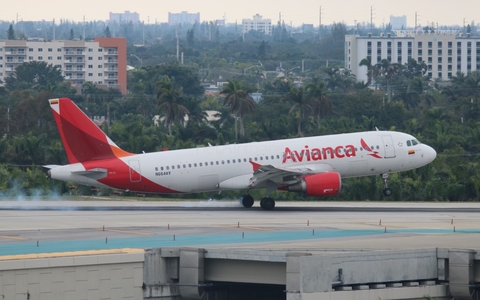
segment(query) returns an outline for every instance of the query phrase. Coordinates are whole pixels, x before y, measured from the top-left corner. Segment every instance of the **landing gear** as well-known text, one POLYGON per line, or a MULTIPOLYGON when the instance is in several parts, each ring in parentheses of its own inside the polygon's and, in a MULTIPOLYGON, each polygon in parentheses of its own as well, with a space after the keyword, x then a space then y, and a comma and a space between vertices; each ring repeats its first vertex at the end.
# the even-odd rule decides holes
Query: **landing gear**
POLYGON ((241 201, 241 203, 244 207, 249 208, 253 206, 254 202, 254 200, 252 196, 248 194, 247 194, 245 195, 244 195, 241 201))
POLYGON ((265 210, 272 210, 275 206, 275 202, 272 198, 268 197, 266 197, 261 199, 260 204, 261 208, 265 210))
POLYGON ((384 196, 388 196, 387 197, 391 196, 393 192, 392 191, 388 186, 387 180, 389 175, 388 173, 381 174, 384 185, 384 188, 382 192, 383 192, 384 196))

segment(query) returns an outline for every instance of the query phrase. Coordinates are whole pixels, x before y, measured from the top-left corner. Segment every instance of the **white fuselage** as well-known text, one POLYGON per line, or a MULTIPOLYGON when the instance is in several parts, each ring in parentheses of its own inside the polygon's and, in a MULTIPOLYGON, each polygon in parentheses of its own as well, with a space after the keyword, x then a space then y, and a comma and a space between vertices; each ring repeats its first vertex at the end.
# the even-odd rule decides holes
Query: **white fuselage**
MULTIPOLYGON (((341 178, 376 175, 404 171, 420 167, 429 163, 436 157, 436 152, 431 147, 417 142, 415 138, 405 133, 385 131, 351 133, 282 140, 197 148, 141 154, 118 158, 135 171, 129 180, 133 183, 140 183, 147 180, 167 189, 179 193, 188 193, 217 190, 245 190, 265 187, 265 182, 257 185, 252 180, 255 165, 267 165, 286 170, 298 171, 310 174, 332 171, 340 173, 341 178)), ((73 169, 77 172, 94 168, 103 168, 108 175, 115 172, 100 163, 96 165, 92 162, 87 165, 78 163, 53 169, 52 178, 71 181, 95 186, 121 188, 106 181, 99 182, 90 176, 85 178, 81 173, 70 173, 73 169)), ((280 176, 269 180, 280 186, 286 182, 288 178, 280 176)))

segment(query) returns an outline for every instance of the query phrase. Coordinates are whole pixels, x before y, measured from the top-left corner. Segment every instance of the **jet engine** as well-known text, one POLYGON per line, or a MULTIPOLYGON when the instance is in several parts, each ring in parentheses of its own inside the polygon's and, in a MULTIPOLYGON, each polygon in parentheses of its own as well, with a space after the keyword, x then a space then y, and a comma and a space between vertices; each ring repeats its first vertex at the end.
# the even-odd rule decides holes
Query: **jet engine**
POLYGON ((341 188, 341 177, 339 173, 335 172, 326 172, 312 175, 308 175, 301 178, 298 182, 288 186, 286 190, 293 192, 303 192, 309 196, 332 196, 336 195, 340 192, 341 188))

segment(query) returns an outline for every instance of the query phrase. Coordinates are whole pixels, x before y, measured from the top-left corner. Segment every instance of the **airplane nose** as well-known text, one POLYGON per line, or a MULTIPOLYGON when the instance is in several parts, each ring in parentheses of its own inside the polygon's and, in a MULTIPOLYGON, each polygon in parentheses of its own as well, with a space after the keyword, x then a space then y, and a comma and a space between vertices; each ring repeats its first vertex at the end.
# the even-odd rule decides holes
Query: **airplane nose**
POLYGON ((426 148, 427 158, 428 158, 430 162, 434 160, 435 159, 437 154, 436 152, 432 147, 428 146, 426 148))

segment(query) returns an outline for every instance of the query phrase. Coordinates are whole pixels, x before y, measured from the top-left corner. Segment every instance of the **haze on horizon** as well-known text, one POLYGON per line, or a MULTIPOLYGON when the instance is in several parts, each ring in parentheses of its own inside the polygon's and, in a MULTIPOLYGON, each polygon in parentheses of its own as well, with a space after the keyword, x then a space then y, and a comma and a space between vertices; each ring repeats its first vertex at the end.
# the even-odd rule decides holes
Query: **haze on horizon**
POLYGON ((335 22, 342 22, 353 26, 355 22, 369 24, 371 7, 373 7, 373 23, 377 26, 388 24, 391 16, 407 15, 407 26, 412 28, 415 24, 415 13, 417 13, 417 24, 423 26, 434 24, 440 26, 465 25, 473 23, 478 24, 480 20, 475 20, 480 9, 480 1, 460 0, 453 2, 445 0, 430 1, 424 0, 405 0, 401 1, 381 0, 371 0, 367 2, 352 0, 343 1, 329 0, 320 1, 308 0, 291 1, 279 0, 273 6, 271 3, 252 0, 246 0, 238 2, 231 1, 195 0, 169 1, 139 0, 134 2, 125 0, 111 1, 99 1, 87 0, 71 3, 71 7, 65 3, 52 0, 43 0, 39 6, 39 1, 29 0, 10 2, 0 10, 0 20, 12 22, 19 21, 38 21, 45 20, 50 21, 54 19, 58 22, 62 19, 78 22, 99 20, 104 21, 108 20, 110 12, 119 13, 126 11, 139 13, 141 20, 149 24, 168 22, 168 12, 177 13, 184 11, 191 13, 200 12, 200 21, 211 21, 225 18, 228 23, 241 23, 243 19, 249 19, 257 13, 277 24, 280 14, 285 23, 297 26, 304 24, 311 24, 318 27, 321 6, 321 16, 322 24, 331 24, 335 22))

